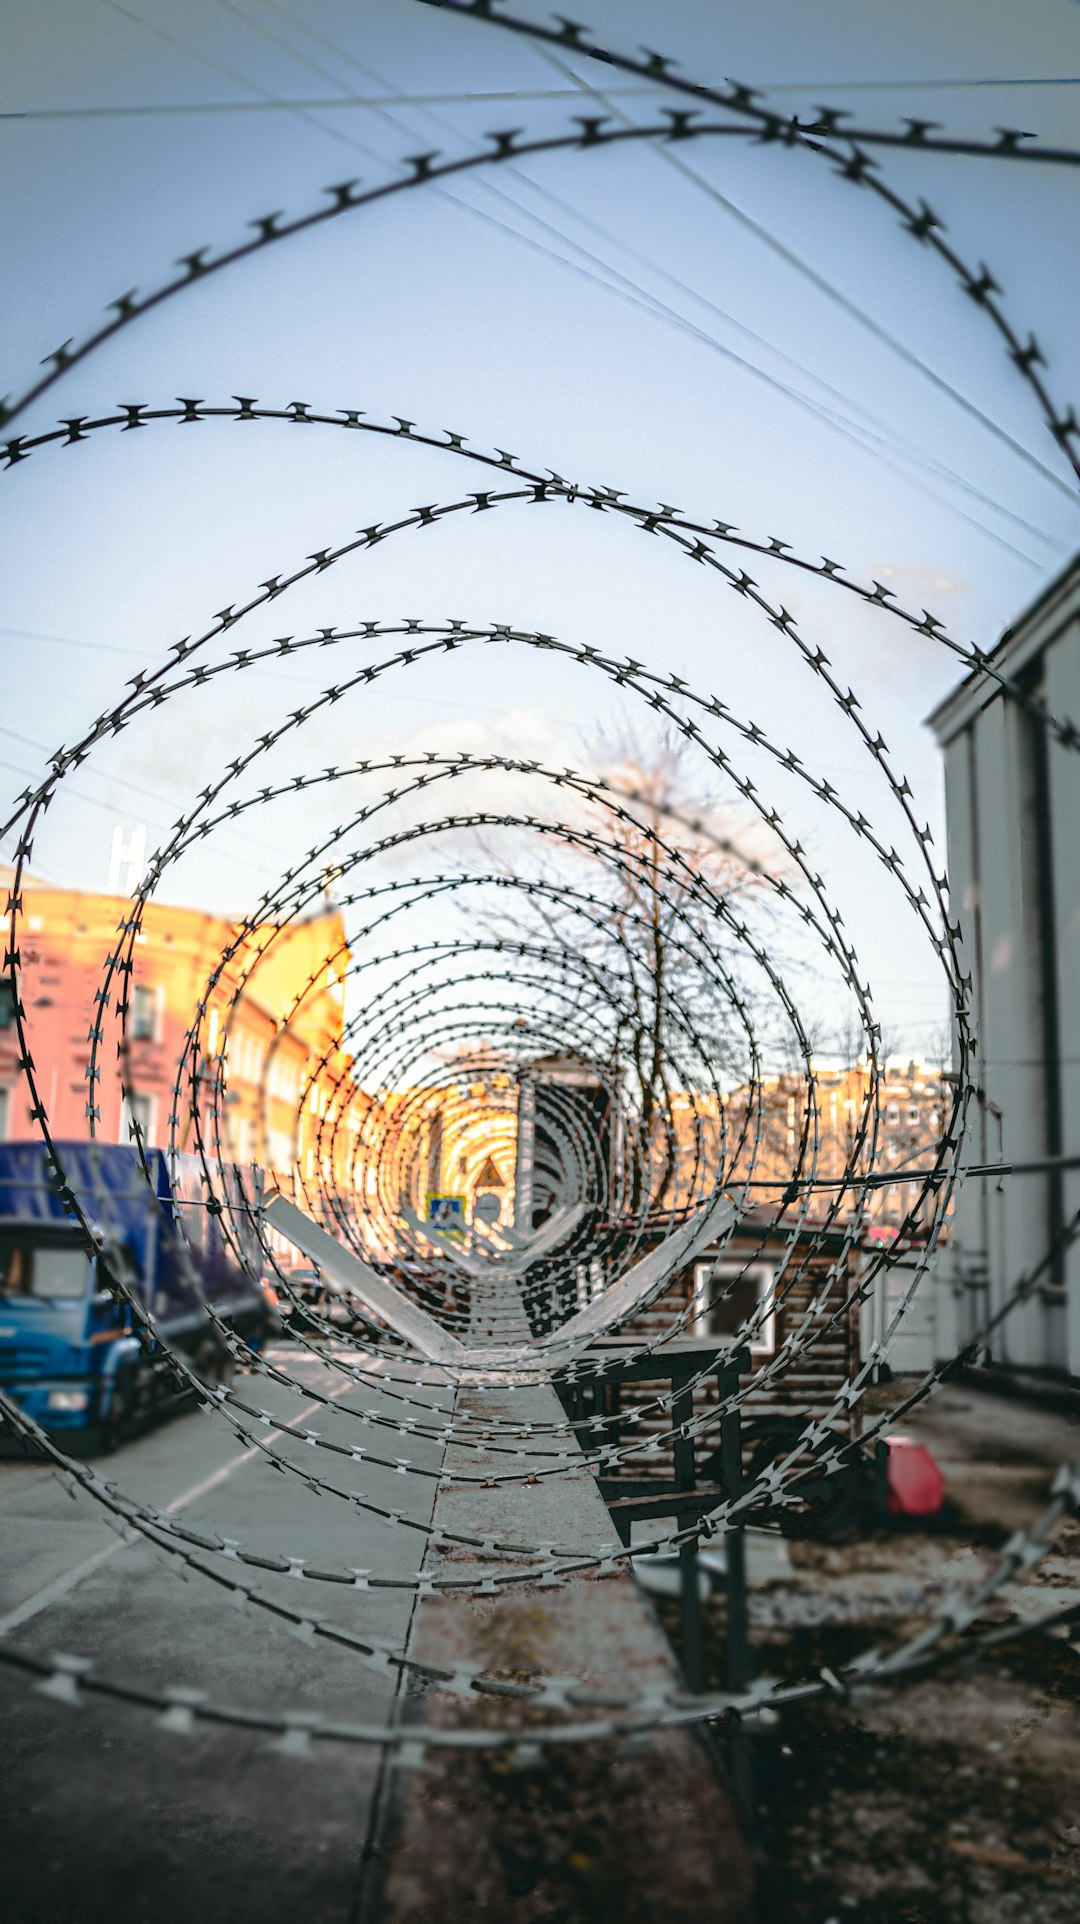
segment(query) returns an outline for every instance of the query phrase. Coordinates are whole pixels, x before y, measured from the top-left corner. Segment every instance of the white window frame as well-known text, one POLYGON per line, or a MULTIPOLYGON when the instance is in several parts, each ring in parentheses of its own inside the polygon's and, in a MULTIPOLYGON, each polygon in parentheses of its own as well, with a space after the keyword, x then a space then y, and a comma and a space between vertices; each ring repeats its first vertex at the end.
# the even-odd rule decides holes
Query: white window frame
MULTIPOLYGON (((744 1277, 756 1281, 758 1304, 772 1291, 775 1277, 775 1266, 767 1261, 745 1263, 732 1258, 694 1264, 692 1310, 689 1330, 700 1338, 735 1347, 737 1339, 733 1334, 713 1335, 708 1328, 708 1304, 718 1290, 731 1281, 744 1277)), ((768 1356, 775 1354, 775 1303, 773 1303, 748 1344, 751 1355, 768 1356)))
POLYGON ((131 1028, 130 1032, 132 1041, 145 1041, 155 1043, 161 1041, 164 997, 163 985, 134 984, 132 988, 131 1028), (138 1035, 135 1031, 135 999, 144 996, 149 998, 151 1010, 151 1029, 147 1035, 138 1035))
MULTIPOLYGON (((146 1105, 146 1121, 142 1129, 142 1139, 145 1146, 155 1146, 158 1108, 157 1094, 136 1092, 136 1100, 146 1105)), ((136 1139, 130 1132, 133 1119, 127 1095, 122 1098, 119 1142, 124 1143, 134 1143, 136 1139)))

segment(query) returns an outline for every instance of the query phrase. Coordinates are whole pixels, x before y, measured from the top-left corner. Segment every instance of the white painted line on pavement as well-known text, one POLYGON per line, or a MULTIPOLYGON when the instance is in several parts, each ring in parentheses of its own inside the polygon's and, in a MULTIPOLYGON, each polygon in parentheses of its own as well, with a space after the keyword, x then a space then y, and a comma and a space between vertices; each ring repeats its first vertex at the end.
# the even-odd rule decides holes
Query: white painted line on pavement
MULTIPOLYGON (((61 1575, 37 1593, 0 1618, 0 1638, 31 1619, 67 1594, 96 1568, 132 1544, 142 1540, 138 1533, 132 1533, 113 1542, 61 1575)), ((235 1471, 254 1458, 265 1455, 264 1449, 256 1447, 246 1451, 168 1503, 162 1514, 175 1514, 227 1480, 235 1471)), ((304 1409, 282 1426, 289 1430, 306 1419, 310 1413, 304 1409)), ((332 1398, 344 1394, 349 1386, 331 1393, 332 1398)))
MULTIPOLYGON (((265 1452, 257 1448, 251 1448, 236 1458, 220 1467, 200 1482, 164 1506, 163 1514, 174 1514, 184 1509, 199 1498, 225 1481, 240 1467, 265 1452)), ((305 1413, 301 1412, 299 1416, 292 1418, 284 1427, 291 1428, 301 1421, 305 1413)))
POLYGON ((129 1539, 118 1539, 60 1576, 33 1596, 0 1618, 0 1636, 21 1625, 64 1596, 97 1567, 126 1547, 129 1539))

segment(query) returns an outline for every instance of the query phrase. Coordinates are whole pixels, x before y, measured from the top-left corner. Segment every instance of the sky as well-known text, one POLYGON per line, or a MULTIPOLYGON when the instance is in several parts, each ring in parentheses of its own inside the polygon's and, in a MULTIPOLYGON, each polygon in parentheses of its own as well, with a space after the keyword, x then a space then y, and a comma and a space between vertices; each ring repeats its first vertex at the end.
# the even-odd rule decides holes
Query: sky
MULTIPOLYGON (((181 395, 402 417, 650 506, 664 501, 880 581, 966 642, 989 646, 1077 548, 1069 475, 998 339, 943 267, 878 204, 804 151, 704 139, 554 154, 419 187, 261 253, 163 305, 94 354, 34 407, 19 431, 181 395)), ((1 391, 21 391, 50 350, 91 330, 108 300, 158 283, 194 247, 231 243, 256 216, 314 206, 328 182, 390 180, 416 152, 470 153, 492 127, 558 132, 589 111, 642 121, 672 96, 409 0, 83 0, 8 0, 0 25, 1 391)), ((355 530, 491 484, 468 460, 373 435, 218 422, 109 433, 36 454, 4 474, 0 783, 13 795, 178 639, 355 530)), ((331 625, 453 617, 553 635, 677 675, 793 751, 913 858, 896 805, 853 731, 787 641, 709 571, 579 500, 457 517, 353 555, 256 615, 206 657, 331 625)), ((1075 143, 1080 82, 1080 10, 1068 0, 1014 6, 954 0, 884 9, 831 0, 640 4, 592 0, 589 20, 615 46, 658 45, 694 77, 759 85, 788 113, 841 105, 882 126, 914 114, 969 134, 1009 125, 1075 143)), ((246 788, 328 763, 465 750, 582 766, 598 737, 650 712, 602 674, 549 652, 477 644, 353 690, 266 756, 246 788)), ((92 755, 59 795, 34 846, 40 873, 73 886, 106 887, 113 827, 147 825, 150 847, 205 783, 298 705, 374 657, 353 641, 189 690, 92 755)), ((1080 269, 1072 170, 882 150, 881 172, 905 196, 931 204, 963 258, 990 266, 1017 331, 1037 333, 1058 406, 1077 396, 1080 269)), ((848 928, 886 1029, 904 1050, 932 1049, 945 1014, 940 974, 926 938, 878 863, 773 757, 714 725, 715 736, 807 848, 848 928)), ((746 566, 857 692, 868 727, 881 732, 945 853, 941 761, 924 717, 958 679, 957 659, 854 600, 779 565, 753 561, 746 566)), ((162 884, 165 896, 242 914, 360 792, 360 780, 271 805, 203 842, 162 884)), ((800 954, 807 1003, 837 1020, 846 995, 800 954)), ((523 805, 527 784, 476 776, 453 796, 523 805)), ((749 835, 746 805, 702 764, 701 787, 749 835)))

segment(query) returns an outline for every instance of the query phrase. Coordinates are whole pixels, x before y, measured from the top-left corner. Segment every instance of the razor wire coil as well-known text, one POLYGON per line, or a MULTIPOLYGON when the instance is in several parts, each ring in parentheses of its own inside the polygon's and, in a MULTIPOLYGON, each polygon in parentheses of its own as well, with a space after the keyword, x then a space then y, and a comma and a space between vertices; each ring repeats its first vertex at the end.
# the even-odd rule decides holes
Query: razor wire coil
MULTIPOLYGON (((1080 747, 1080 731, 924 608, 919 617, 877 580, 867 587, 835 561, 811 561, 776 537, 748 537, 726 521, 630 502, 620 490, 533 469, 503 450, 477 450, 459 433, 427 434, 405 416, 374 422, 356 407, 123 403, 118 413, 73 417, 45 431, 15 434, 3 450, 10 471, 33 454, 168 422, 336 427, 419 445, 506 475, 507 482, 429 504, 311 555, 170 648, 168 660, 135 676, 74 746, 57 749, 48 775, 27 787, 4 827, 17 837, 5 956, 22 1069, 54 1171, 57 1196, 91 1240, 99 1199, 79 1194, 67 1178, 33 1066, 33 1024, 20 996, 23 877, 32 858, 35 827, 66 780, 99 747, 179 697, 311 649, 349 649, 360 661, 230 763, 176 822, 135 890, 97 990, 98 1012, 89 1036, 88 1133, 96 1135, 109 1011, 118 1024, 121 1092, 139 1092, 130 1046, 131 991, 147 906, 174 863, 217 830, 314 787, 389 776, 394 786, 332 824, 240 921, 204 984, 176 1067, 169 1118, 169 1156, 188 1132, 200 1162, 221 1235, 239 1266, 264 1268, 309 1329, 292 1332, 300 1358, 343 1378, 343 1388, 378 1387, 374 1410, 345 1409, 339 1395, 252 1351, 208 1301, 206 1320, 249 1373, 312 1401, 335 1425, 509 1459, 494 1476, 438 1468, 307 1427, 298 1433, 312 1447, 308 1468, 271 1448, 296 1430, 232 1385, 207 1386, 189 1357, 164 1342, 152 1312, 106 1246, 98 1253, 114 1298, 128 1308, 142 1343, 163 1354, 179 1386, 288 1477, 416 1534, 428 1550, 454 1545, 496 1559, 503 1554, 531 1561, 513 1570, 491 1563, 479 1575, 405 1576, 324 1568, 290 1550, 270 1556, 222 1533, 200 1533, 148 1509, 72 1459, 1 1393, 5 1420, 127 1529, 297 1632, 344 1642, 375 1667, 422 1673, 441 1688, 498 1692, 499 1681, 462 1668, 437 1675, 394 1647, 259 1594, 222 1565, 255 1563, 305 1583, 413 1589, 422 1598, 459 1589, 491 1594, 588 1570, 613 1574, 630 1559, 629 1547, 580 1556, 555 1544, 471 1538, 341 1490, 320 1473, 321 1453, 446 1486, 604 1471, 656 1454, 676 1435, 673 1396, 644 1392, 621 1426, 655 1419, 660 1429, 613 1441, 614 1418, 595 1419, 595 1440, 579 1452, 571 1419, 522 1424, 475 1410, 434 1415, 420 1393, 423 1372, 369 1320, 348 1331, 303 1303, 266 1239, 255 1194, 242 1181, 225 1194, 222 1174, 233 1162, 224 1053, 206 1046, 209 1009, 225 994, 225 1034, 275 942, 317 902, 328 862, 340 865, 342 909, 366 913, 384 896, 367 933, 435 897, 510 888, 598 931, 609 903, 599 891, 513 879, 488 869, 446 873, 423 870, 392 884, 364 881, 365 865, 412 845, 437 862, 440 839, 495 827, 597 859, 609 877, 620 872, 617 837, 639 827, 648 796, 615 780, 499 754, 397 756, 296 773, 239 795, 251 767, 355 690, 446 655, 489 647, 551 652, 630 693, 705 757, 784 850, 782 873, 666 802, 649 837, 672 902, 682 960, 716 992, 719 990, 746 1043, 748 1098, 732 1152, 723 1092, 713 1068, 696 1109, 687 1201, 649 1214, 650 1174, 679 1139, 670 1107, 652 1138, 625 1115, 622 1159, 605 1172, 571 1099, 557 1093, 552 1196, 562 1187, 597 1216, 593 1246, 607 1287, 726 1184, 745 1204, 764 1147, 763 1066, 749 994, 728 955, 766 981, 794 1038, 805 1081, 793 1166, 767 1233, 784 1239, 779 1284, 744 1326, 745 1336, 796 1293, 822 1251, 829 1252, 828 1281, 746 1385, 698 1413, 686 1428, 705 1440, 729 1413, 815 1351, 891 1265, 884 1249, 855 1277, 851 1261, 878 1169, 882 1040, 869 989, 822 876, 722 741, 766 755, 846 825, 883 868, 927 938, 942 969, 956 1034, 958 1075, 931 1168, 920 1172, 905 1222, 930 1221, 922 1260, 882 1343, 832 1398, 828 1411, 807 1417, 797 1441, 751 1488, 726 1498, 665 1546, 739 1527, 748 1512, 778 1511, 814 1472, 837 1470, 854 1453, 832 1426, 855 1410, 917 1287, 942 1226, 961 1165, 975 1057, 970 981, 946 878, 885 740, 864 718, 820 646, 805 639, 798 617, 722 557, 732 549, 822 580, 943 647, 1022 705, 1059 749, 1080 747), (843 714, 889 790, 909 844, 906 855, 791 750, 715 697, 628 656, 504 624, 378 619, 235 649, 226 660, 192 659, 232 632, 247 617, 343 559, 462 515, 561 504, 667 542, 706 569, 786 642, 843 714), (793 992, 751 919, 689 865, 678 845, 680 834, 734 857, 819 943, 857 1006, 867 1044, 868 1088, 843 1177, 820 1176, 821 1116, 810 1039, 793 992), (441 783, 514 773, 557 795, 554 813, 472 807, 385 829, 376 818, 441 783), (581 829, 564 818, 563 794, 592 809, 607 829, 581 829), (709 944, 696 917, 723 928, 731 951, 709 944), (709 1100, 716 1102, 719 1144, 704 1152, 709 1100), (364 660, 388 638, 396 653, 364 660)), ((334 1167, 342 1109, 318 1120, 316 1172, 290 1174, 310 1214, 331 1228, 347 1250, 370 1256, 357 1197, 373 1194, 392 1256, 383 1263, 448 1329, 467 1332, 479 1313, 495 1333, 512 1331, 521 1312, 501 1306, 497 1263, 449 1304, 429 1239, 392 1223, 403 1142, 433 1084, 422 1079, 432 1045, 446 1052, 445 1083, 470 1079, 470 1068, 518 1075, 543 1046, 567 1047, 594 1065, 614 1106, 620 1078, 611 1039, 625 1029, 631 982, 589 954, 537 939, 398 943, 375 952, 393 976, 344 1037, 362 1076, 368 1059, 384 1088, 422 1077, 389 1118, 372 1105, 350 1153, 344 1186, 324 1173, 334 1167), (437 983, 438 1014, 420 1045, 410 1034, 437 983)), ((833 108, 809 126, 758 106, 755 90, 731 82, 729 91, 683 80, 663 56, 616 56, 571 22, 544 29, 479 0, 427 0, 548 41, 705 101, 724 118, 664 108, 657 119, 631 128, 583 117, 576 133, 533 139, 500 132, 462 159, 413 155, 407 173, 362 192, 356 181, 329 188, 330 205, 288 221, 276 213, 254 221, 255 238, 217 253, 200 247, 181 261, 184 274, 113 303, 114 319, 45 357, 46 372, 3 410, 6 428, 119 331, 197 282, 313 226, 445 177, 551 151, 577 153, 641 140, 690 141, 729 136, 803 151, 829 162, 839 178, 870 190, 936 255, 996 331, 1057 449, 1080 474, 1077 422, 1038 372, 1046 363, 1006 316, 999 289, 985 266, 976 275, 944 239, 944 226, 924 201, 915 207, 888 185, 867 148, 904 147, 1074 165, 1080 153, 1020 144, 1027 136, 1004 129, 995 143, 940 135, 919 121, 907 133, 843 128, 833 108)), ((509 1748, 583 1741, 923 1675, 927 1667, 955 1660, 961 1635, 1016 1573, 1034 1568, 1059 1517, 1077 1502, 1076 1472, 1064 1471, 1041 1521, 1007 1547, 994 1571, 971 1592, 955 1594, 896 1653, 864 1657, 836 1677, 803 1688, 757 1684, 724 1696, 659 1701, 654 1693, 630 1697, 617 1717, 529 1728, 527 1737, 502 1730, 338 1726, 302 1713, 251 1712, 103 1680, 81 1660, 0 1653, 67 1702, 84 1689, 157 1707, 168 1728, 196 1720, 239 1721, 281 1733, 281 1747, 302 1753, 309 1738, 382 1744, 416 1757, 428 1744, 509 1748)), ((692 1009, 664 1007, 667 1064, 688 1080, 709 1072, 709 1044, 692 1009)), ((1080 1234, 1080 1216, 1067 1224, 973 1341, 995 1329, 1037 1287, 1058 1249, 1080 1234)), ((562 1714, 589 1700, 585 1681, 541 1681, 525 1693, 562 1714)), ((525 1313, 558 1318, 559 1281, 541 1272, 521 1285, 525 1313)), ((560 1346, 556 1324, 548 1356, 567 1383, 595 1369, 581 1344, 560 1346)), ((694 1320, 690 1298, 661 1334, 635 1336, 631 1356, 651 1353, 694 1320)), ((298 1094, 300 1110, 328 1068, 334 1047, 313 1056, 298 1094)), ((322 961, 282 1016, 283 1031, 318 990, 322 961)), ((942 1383, 956 1358, 930 1372, 899 1409, 909 1409, 942 1383)), ((858 1441, 865 1448, 899 1412, 869 1422, 858 1441)), ((132 1127, 143 1174, 151 1179, 145 1141, 132 1127)), ((650 1300, 661 1300, 675 1271, 661 1271, 650 1300)), ((740 1278, 719 1284, 710 1302, 723 1302, 740 1278)), ((961 1655, 996 1639, 966 1636, 961 1655)))

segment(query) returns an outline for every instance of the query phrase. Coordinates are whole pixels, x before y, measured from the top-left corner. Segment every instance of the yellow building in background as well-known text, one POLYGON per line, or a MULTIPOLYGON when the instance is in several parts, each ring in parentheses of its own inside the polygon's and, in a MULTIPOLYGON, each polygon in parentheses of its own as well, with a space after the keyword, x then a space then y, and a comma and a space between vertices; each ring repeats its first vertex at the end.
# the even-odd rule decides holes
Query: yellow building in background
POLYGON ((919 1184, 903 1180, 908 1171, 932 1168, 949 1110, 949 1089, 939 1068, 914 1059, 884 1064, 878 1087, 878 1127, 873 1156, 866 1114, 872 1087, 871 1069, 865 1060, 847 1068, 814 1067, 816 1114, 808 1117, 807 1078, 793 1073, 765 1079, 759 1087, 741 1086, 725 1098, 722 1130, 715 1096, 674 1098, 677 1200, 684 1205, 693 1201, 694 1184, 707 1186, 722 1164, 731 1183, 750 1177, 760 1187, 751 1197, 758 1207, 777 1205, 798 1164, 804 1129, 809 1133, 801 1171, 827 1184, 854 1174, 857 1182, 845 1189, 820 1189, 811 1203, 808 1216, 817 1221, 833 1210, 844 1221, 858 1205, 869 1225, 885 1230, 900 1225, 918 1194, 919 1184), (871 1190, 859 1190, 856 1177, 872 1168, 879 1181, 871 1190))
MULTIPOLYGON (((129 897, 57 888, 25 877, 21 889, 18 986, 38 1091, 55 1138, 72 1140, 94 1133, 108 1141, 126 1141, 135 1121, 148 1145, 195 1146, 194 1108, 205 1118, 219 1089, 223 1159, 259 1163, 280 1186, 343 1174, 363 1104, 342 1045, 347 952, 342 916, 331 906, 284 928, 264 924, 245 940, 212 989, 209 981, 239 932, 226 918, 154 901, 146 905, 133 947, 130 975, 114 973, 103 1005, 106 962, 133 910, 129 897), (198 1054, 187 1046, 200 1004, 204 1005, 198 1054), (101 1029, 96 1080, 89 1077, 93 1029, 101 1029), (118 1051, 126 996, 126 1045, 118 1051)), ((27 1079, 21 1065, 10 986, 0 989, 0 1138, 25 1139, 37 1135, 27 1079)), ((0 871, 10 890, 11 870, 0 871)))

